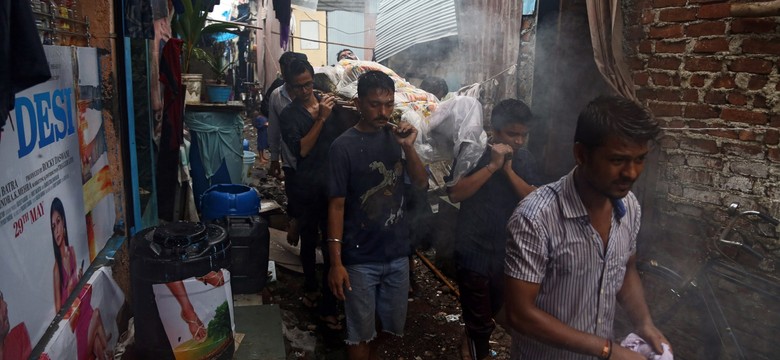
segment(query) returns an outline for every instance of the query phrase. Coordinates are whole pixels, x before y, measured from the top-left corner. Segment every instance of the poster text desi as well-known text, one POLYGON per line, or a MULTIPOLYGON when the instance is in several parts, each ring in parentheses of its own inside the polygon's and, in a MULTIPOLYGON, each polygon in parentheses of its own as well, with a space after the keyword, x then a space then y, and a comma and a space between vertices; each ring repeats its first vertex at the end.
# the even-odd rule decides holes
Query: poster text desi
POLYGON ((39 149, 61 140, 75 132, 75 127, 73 113, 72 88, 64 88, 48 92, 37 93, 31 97, 17 97, 15 101, 15 114, 19 146, 18 155, 20 159, 29 154, 36 148, 36 142, 39 149), (24 119, 30 118, 29 122, 24 119))

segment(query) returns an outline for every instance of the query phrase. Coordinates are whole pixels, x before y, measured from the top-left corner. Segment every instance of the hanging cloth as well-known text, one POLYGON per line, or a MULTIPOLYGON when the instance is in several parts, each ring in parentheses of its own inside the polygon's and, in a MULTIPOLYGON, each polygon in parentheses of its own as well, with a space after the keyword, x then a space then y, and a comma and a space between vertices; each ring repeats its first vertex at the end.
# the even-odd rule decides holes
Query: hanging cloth
POLYGON ((174 221, 175 196, 179 182, 179 178, 180 146, 183 142, 183 123, 185 88, 181 81, 181 65, 180 60, 182 40, 178 39, 169 39, 163 48, 160 60, 160 75, 159 80, 164 86, 164 104, 156 174, 158 213, 159 218, 169 221, 174 221))
POLYGON ((0 135, 11 110, 13 110, 15 101, 15 94, 35 85, 47 81, 51 76, 47 60, 35 25, 35 21, 29 1, 25 0, 8 0, 0 2, 0 135))
POLYGON ((291 4, 291 0, 273 0, 274 11, 278 20, 280 24, 280 48, 286 48, 289 41, 290 35, 290 22, 292 14, 291 4))
POLYGON ((153 13, 151 0, 134 0, 134 1, 125 1, 125 7, 124 36, 137 39, 154 39, 153 13))

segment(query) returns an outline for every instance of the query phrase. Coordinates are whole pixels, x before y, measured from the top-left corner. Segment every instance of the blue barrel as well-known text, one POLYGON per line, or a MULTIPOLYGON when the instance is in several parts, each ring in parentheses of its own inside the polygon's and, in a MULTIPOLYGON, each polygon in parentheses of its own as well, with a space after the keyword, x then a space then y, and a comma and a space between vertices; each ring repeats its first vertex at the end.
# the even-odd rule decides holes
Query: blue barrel
MULTIPOLYGON (((211 186, 215 184, 229 184, 233 182, 231 179, 226 162, 223 160, 215 174, 209 178, 206 175, 206 171, 201 159, 199 143, 197 139, 198 135, 196 131, 191 131, 191 143, 189 156, 190 166, 190 175, 192 179, 193 195, 196 200, 211 186)), ((198 208, 201 202, 197 202, 198 208)))
POLYGON ((200 199, 201 218, 203 222, 211 222, 222 218, 226 216, 247 216, 259 214, 260 202, 260 197, 257 191, 253 188, 245 185, 233 184, 219 184, 211 187, 203 193, 200 199))
POLYGON ((204 224, 188 222, 176 222, 142 230, 130 242, 131 299, 135 320, 135 347, 139 359, 173 359, 177 358, 230 360, 235 350, 232 329, 233 320, 230 291, 231 243, 224 228, 214 224, 204 224))

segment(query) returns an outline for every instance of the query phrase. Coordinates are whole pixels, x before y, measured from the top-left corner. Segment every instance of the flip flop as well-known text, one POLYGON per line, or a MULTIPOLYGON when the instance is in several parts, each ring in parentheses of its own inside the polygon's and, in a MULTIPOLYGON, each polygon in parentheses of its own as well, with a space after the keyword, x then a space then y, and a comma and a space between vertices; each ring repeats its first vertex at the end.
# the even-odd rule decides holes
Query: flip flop
POLYGON ((344 326, 338 319, 338 317, 333 315, 329 316, 319 316, 320 322, 329 330, 335 332, 339 332, 344 330, 344 326))
POLYGON ((318 305, 319 296, 321 296, 317 293, 307 293, 302 296, 301 302, 302 300, 303 305, 309 309, 316 309, 318 305))

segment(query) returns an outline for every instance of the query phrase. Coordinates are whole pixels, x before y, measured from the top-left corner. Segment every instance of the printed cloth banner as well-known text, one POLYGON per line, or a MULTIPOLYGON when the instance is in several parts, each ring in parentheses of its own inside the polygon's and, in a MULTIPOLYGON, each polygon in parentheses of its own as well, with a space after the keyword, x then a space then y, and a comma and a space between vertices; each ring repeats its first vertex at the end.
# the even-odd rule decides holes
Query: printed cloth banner
MULTIPOLYGON (((4 339, 3 348, 12 347, 26 350, 26 341, 33 346, 39 341, 57 312, 61 310, 71 293, 82 290, 75 288, 83 273, 111 236, 116 217, 112 186, 109 174, 99 84, 100 77, 96 49, 53 46, 44 46, 52 77, 48 82, 30 88, 16 95, 15 106, 0 142, 0 259, 0 289, 2 301, 0 312, 0 324, 7 320, 11 329, 24 328, 26 334, 4 339)), ((4 360, 17 359, 6 352, 4 360)))

